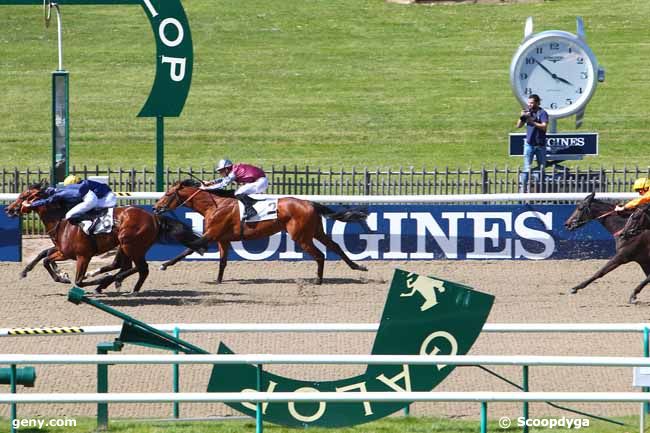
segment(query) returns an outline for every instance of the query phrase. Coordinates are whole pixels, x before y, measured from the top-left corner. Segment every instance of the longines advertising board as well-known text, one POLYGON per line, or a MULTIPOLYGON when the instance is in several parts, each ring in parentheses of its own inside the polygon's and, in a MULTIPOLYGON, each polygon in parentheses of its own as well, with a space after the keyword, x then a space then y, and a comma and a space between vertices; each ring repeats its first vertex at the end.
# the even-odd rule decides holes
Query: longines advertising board
MULTIPOLYGON (((323 219, 326 231, 354 260, 423 260, 446 259, 522 259, 607 258, 615 253, 615 239, 596 221, 574 231, 565 230, 564 223, 576 205, 385 205, 369 207, 370 214, 366 226, 323 219)), ((287 235, 278 233, 269 238, 232 243, 233 249, 228 256, 232 260, 311 260, 287 235)), ((160 243, 150 250, 147 258, 151 260, 168 260, 183 251, 183 247, 173 243, 160 243)), ((203 231, 203 217, 187 207, 175 210, 175 216, 193 227, 197 233, 203 231)), ((188 259, 213 260, 219 257, 215 243, 205 255, 192 254, 188 259)), ((327 259, 334 260, 339 259, 333 252, 326 251, 327 259)), ((324 251, 325 247, 316 243, 324 251)))

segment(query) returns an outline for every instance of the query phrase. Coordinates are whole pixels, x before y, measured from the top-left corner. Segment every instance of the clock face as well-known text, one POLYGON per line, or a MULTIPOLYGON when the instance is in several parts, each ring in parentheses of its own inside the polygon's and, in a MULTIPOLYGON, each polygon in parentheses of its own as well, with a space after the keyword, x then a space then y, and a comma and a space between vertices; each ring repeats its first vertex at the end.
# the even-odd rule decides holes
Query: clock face
POLYGON ((525 105, 530 94, 538 94, 541 99, 541 106, 553 117, 564 117, 574 114, 584 108, 594 92, 597 80, 597 67, 594 56, 586 45, 580 40, 571 34, 559 35, 555 32, 546 32, 551 34, 546 36, 542 33, 526 42, 515 55, 511 68, 511 80, 514 92, 522 104, 525 105))

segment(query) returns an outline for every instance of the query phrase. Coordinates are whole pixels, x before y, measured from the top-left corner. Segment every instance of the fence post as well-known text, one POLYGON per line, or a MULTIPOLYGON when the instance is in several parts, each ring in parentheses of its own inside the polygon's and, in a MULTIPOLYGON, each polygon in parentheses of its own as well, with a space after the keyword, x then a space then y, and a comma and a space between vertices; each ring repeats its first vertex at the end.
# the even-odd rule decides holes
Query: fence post
MULTIPOLYGON (((97 393, 108 393, 108 364, 97 364, 97 393)), ((97 430, 107 430, 109 417, 108 412, 108 403, 97 403, 97 430)), ((116 340, 112 342, 104 342, 97 344, 97 355, 108 354, 109 351, 120 351, 123 346, 122 342, 116 340)))
POLYGON ((483 433, 487 433, 487 402, 481 402, 481 412, 480 417, 481 421, 480 432, 483 433))
MULTIPOLYGON (((650 333, 650 328, 643 328, 643 356, 649 359, 650 355, 650 344, 648 344, 648 337, 650 333)), ((649 405, 647 401, 643 404, 646 413, 650 413, 650 403, 649 405)), ((643 388, 643 392, 648 392, 650 389, 646 386, 644 387, 643 388)))
MULTIPOLYGON (((259 400, 256 404, 256 433, 263 433, 263 420, 262 415, 263 405, 259 400)), ((262 379, 263 365, 258 363, 257 368, 257 373, 256 377, 257 387, 257 391, 260 392, 262 391, 262 379)))
MULTIPOLYGON (((529 391, 529 385, 528 381, 529 377, 528 366, 524 365, 522 368, 523 377, 522 386, 522 391, 527 392, 529 391)), ((522 414, 525 422, 529 417, 529 404, 526 400, 523 403, 523 412, 522 414)), ((523 433, 528 433, 529 429, 527 424, 528 423, 524 422, 523 433)))
MULTIPOLYGON (((173 364, 173 392, 178 394, 179 390, 179 364, 173 364)), ((173 404, 173 417, 177 419, 179 418, 180 412, 179 402, 175 401, 173 404)), ((175 327, 173 331, 173 336, 179 339, 180 331, 178 327, 175 327)), ((173 354, 180 354, 176 349, 173 354)))
MULTIPOLYGON (((13 395, 17 393, 17 372, 15 364, 10 364, 10 391, 13 395)), ((12 402, 10 411, 11 433, 16 433, 15 422, 17 418, 17 406, 15 402, 12 402)))

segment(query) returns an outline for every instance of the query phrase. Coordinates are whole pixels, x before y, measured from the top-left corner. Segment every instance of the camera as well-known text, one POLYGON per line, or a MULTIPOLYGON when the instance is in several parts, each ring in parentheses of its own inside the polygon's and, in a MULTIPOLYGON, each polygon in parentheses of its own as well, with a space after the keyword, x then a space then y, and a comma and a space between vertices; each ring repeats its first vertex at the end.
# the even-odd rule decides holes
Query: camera
POLYGON ((520 116, 520 120, 523 122, 527 122, 529 119, 531 115, 530 112, 525 112, 520 116))

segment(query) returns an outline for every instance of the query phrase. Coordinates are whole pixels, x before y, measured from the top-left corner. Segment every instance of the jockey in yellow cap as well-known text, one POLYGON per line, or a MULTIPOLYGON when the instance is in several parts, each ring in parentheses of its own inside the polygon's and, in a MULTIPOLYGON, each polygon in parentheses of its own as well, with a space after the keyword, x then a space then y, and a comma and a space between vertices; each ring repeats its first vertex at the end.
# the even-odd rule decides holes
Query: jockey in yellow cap
POLYGON ((626 210, 632 210, 641 205, 646 203, 650 203, 650 179, 643 177, 636 180, 633 186, 633 190, 639 193, 640 197, 639 197, 628 202, 624 205, 617 205, 615 209, 618 212, 626 210))

